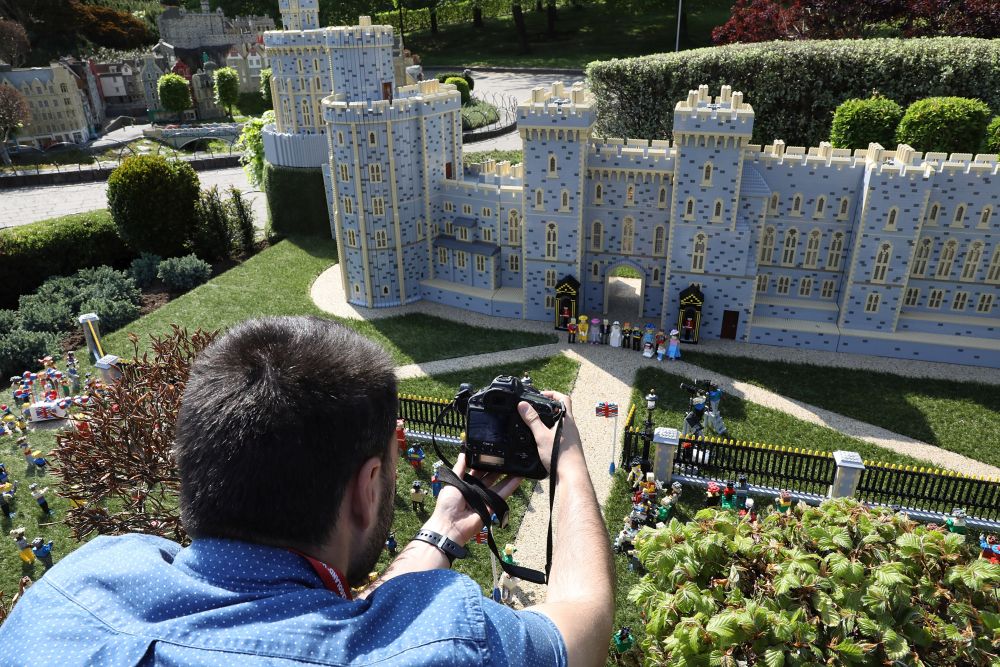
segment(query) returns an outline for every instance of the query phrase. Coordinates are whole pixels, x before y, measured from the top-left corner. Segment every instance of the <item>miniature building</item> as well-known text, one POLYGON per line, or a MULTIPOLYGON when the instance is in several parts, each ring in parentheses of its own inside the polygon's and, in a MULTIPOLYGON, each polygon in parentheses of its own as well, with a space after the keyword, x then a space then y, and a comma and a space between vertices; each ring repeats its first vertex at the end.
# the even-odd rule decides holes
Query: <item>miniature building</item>
POLYGON ((750 145, 755 113, 740 93, 725 86, 714 99, 703 85, 675 106, 673 141, 594 138, 594 101, 582 84, 537 89, 518 108, 518 128, 523 140, 523 165, 490 162, 463 167, 459 92, 434 80, 393 88, 392 26, 374 26, 363 16, 359 26, 319 29, 315 0, 280 0, 286 31, 266 33, 277 121, 263 130, 267 160, 283 166, 323 166, 344 285, 351 304, 381 308, 425 299, 488 314, 558 322, 557 277, 579 280, 579 313, 608 312, 607 280, 619 266, 629 266, 641 275, 642 317, 668 330, 681 321, 681 293, 694 285, 701 301, 696 338, 726 337, 741 341, 1000 367, 1000 321, 993 310, 1000 299, 1000 245, 997 241, 1000 166, 995 155, 918 154, 903 144, 893 151, 877 145, 853 153, 824 144, 813 149, 750 145))
POLYGON ((201 70, 191 76, 191 83, 192 101, 196 116, 201 120, 220 118, 224 116, 225 112, 221 106, 216 103, 214 87, 214 73, 217 68, 216 64, 210 60, 206 60, 201 70))
POLYGON ((47 67, 25 68, 12 68, 0 65, 0 85, 9 85, 19 90, 27 99, 31 114, 31 121, 18 131, 16 137, 18 143, 42 147, 58 142, 83 143, 96 135, 96 112, 89 107, 87 82, 80 79, 66 63, 52 63, 47 67))

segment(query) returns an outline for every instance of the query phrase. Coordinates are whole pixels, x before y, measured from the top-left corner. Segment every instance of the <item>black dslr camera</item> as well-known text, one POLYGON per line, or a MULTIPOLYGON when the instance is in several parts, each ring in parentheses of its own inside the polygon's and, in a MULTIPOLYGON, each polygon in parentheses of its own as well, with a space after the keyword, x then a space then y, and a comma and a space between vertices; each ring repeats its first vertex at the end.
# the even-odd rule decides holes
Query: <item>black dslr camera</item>
POLYGON ((536 443, 530 430, 517 411, 519 401, 525 401, 535 409, 543 423, 550 428, 560 421, 565 413, 561 402, 545 397, 528 382, 510 376, 500 375, 489 386, 474 393, 470 385, 462 384, 455 400, 456 409, 466 414, 467 419, 465 452, 468 465, 477 470, 497 472, 534 479, 544 479, 548 474, 538 455, 536 443))
POLYGON ((693 396, 698 396, 707 397, 708 393, 715 389, 716 385, 712 381, 696 379, 694 385, 686 383, 681 383, 679 386, 693 396))

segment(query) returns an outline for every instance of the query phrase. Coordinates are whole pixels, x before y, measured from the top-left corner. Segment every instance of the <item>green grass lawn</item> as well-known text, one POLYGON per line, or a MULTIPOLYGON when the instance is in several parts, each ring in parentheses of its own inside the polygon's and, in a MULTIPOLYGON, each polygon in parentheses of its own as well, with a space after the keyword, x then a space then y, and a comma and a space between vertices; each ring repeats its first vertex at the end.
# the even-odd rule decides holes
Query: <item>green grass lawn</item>
POLYGON ((520 164, 523 160, 523 152, 520 150, 485 150, 483 151, 465 151, 463 154, 463 162, 466 164, 471 164, 483 162, 489 160, 493 160, 497 162, 503 161, 507 161, 513 164, 520 164))
POLYGON ((1000 466, 1000 388, 981 384, 911 378, 862 370, 834 368, 716 355, 685 351, 685 360, 756 386, 887 429, 995 466, 1000 466))
MULTIPOLYGON (((551 40, 546 37, 546 13, 528 9, 525 13, 531 49, 530 53, 521 53, 512 18, 485 19, 481 29, 470 24, 441 27, 437 36, 425 31, 405 35, 407 47, 421 56, 424 67, 493 65, 503 66, 584 68, 589 61, 649 54, 674 50, 677 21, 677 2, 669 2, 661 5, 646 5, 632 14, 624 7, 601 3, 588 4, 579 10, 564 5, 558 9, 557 37, 551 40)), ((686 3, 687 35, 682 34, 681 49, 711 46, 711 29, 727 21, 733 0, 702 0, 686 3)))
POLYGON ((462 106, 461 110, 462 126, 463 131, 470 131, 488 125, 495 123, 499 120, 499 115, 495 106, 483 100, 473 97, 470 103, 462 106))

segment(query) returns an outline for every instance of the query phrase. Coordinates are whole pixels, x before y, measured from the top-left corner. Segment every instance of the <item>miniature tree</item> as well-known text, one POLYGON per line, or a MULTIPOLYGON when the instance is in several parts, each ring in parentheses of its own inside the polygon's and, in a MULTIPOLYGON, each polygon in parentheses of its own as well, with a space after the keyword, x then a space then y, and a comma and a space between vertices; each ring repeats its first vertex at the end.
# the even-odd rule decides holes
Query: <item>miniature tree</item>
POLYGON ((159 78, 157 88, 160 101, 165 110, 172 113, 179 118, 184 111, 191 107, 191 95, 188 82, 181 76, 174 73, 167 73, 159 78))
POLYGON ((78 540, 94 532, 109 535, 137 532, 162 536, 183 543, 188 539, 181 524, 178 503, 180 481, 172 452, 176 420, 181 398, 193 359, 215 339, 217 332, 208 333, 198 330, 191 334, 175 325, 170 335, 152 338, 149 352, 139 353, 139 339, 130 334, 134 352, 132 360, 121 364, 122 377, 108 386, 105 393, 79 419, 78 427, 58 435, 56 448, 52 451, 53 471, 62 482, 62 494, 81 504, 68 512, 66 522, 78 540))
POLYGON ((990 153, 996 154, 1000 153, 1000 116, 997 116, 992 119, 987 129, 986 144, 986 150, 990 153))
POLYGON ((981 148, 991 116, 990 109, 982 100, 958 97, 932 97, 916 101, 908 107, 897 128, 896 141, 910 145, 914 150, 921 152, 937 151, 941 152, 976 153, 981 148))
POLYGON ((214 83, 215 99, 216 103, 225 107, 230 118, 233 118, 232 107, 237 103, 239 96, 239 76, 236 70, 230 67, 223 67, 215 71, 214 76, 214 83))
POLYGON ((854 149, 867 148, 870 143, 877 143, 887 148, 892 146, 896 129, 903 115, 903 108, 893 100, 875 94, 869 99, 849 99, 836 108, 831 128, 830 141, 833 147, 854 149))
POLYGON ((30 48, 30 43, 24 26, 16 21, 0 20, 0 62, 5 62, 14 67, 19 67, 24 63, 30 48))
POLYGON ((14 87, 6 84, 0 84, 0 157, 6 165, 10 166, 11 162, 6 145, 13 133, 18 129, 29 122, 31 117, 29 105, 23 94, 14 87))
POLYGON ((271 87, 272 71, 270 68, 263 68, 260 73, 260 86, 259 91, 267 110, 273 109, 273 104, 271 87))
POLYGON ((274 122, 275 115, 273 111, 267 111, 259 118, 251 118, 244 125, 240 136, 235 145, 238 150, 242 151, 240 160, 251 184, 255 187, 259 187, 263 184, 264 164, 264 156, 262 130, 264 126, 274 122))

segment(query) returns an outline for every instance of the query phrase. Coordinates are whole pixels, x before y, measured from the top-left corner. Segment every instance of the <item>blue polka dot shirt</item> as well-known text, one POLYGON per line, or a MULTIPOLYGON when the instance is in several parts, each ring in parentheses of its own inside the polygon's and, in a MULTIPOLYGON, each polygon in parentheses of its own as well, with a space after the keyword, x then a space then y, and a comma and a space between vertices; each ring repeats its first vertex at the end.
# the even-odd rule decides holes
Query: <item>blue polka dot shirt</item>
POLYGON ((229 540, 199 539, 186 549, 169 540, 145 535, 97 538, 67 556, 27 591, 8 620, 0 628, 0 665, 246 665, 250 666, 301 663, 321 665, 565 665, 567 652, 561 634, 547 617, 530 611, 513 611, 483 596, 478 585, 466 576, 445 569, 402 575, 383 584, 366 600, 347 601, 328 591, 304 559, 286 550, 229 540))

